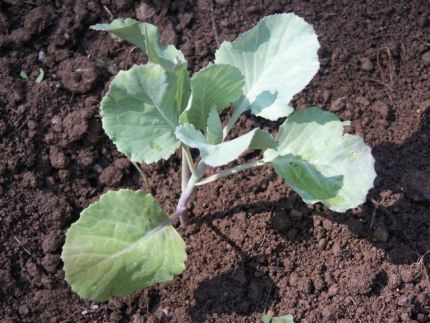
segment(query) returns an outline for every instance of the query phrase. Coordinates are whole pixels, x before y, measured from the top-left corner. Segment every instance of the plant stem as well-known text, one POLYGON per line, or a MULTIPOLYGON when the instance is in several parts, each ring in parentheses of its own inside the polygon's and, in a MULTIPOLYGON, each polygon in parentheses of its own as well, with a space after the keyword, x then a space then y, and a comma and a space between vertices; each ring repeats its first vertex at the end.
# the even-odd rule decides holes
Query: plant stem
MULTIPOLYGON (((200 186, 230 175, 235 174, 241 171, 252 168, 260 167, 266 165, 265 161, 261 159, 256 161, 247 163, 240 165, 234 167, 223 171, 217 174, 209 176, 200 180, 204 172, 206 165, 201 161, 195 169, 197 176, 191 175, 186 186, 182 191, 181 195, 178 201, 176 209, 174 214, 170 217, 170 221, 174 221, 178 217, 182 227, 186 227, 188 223, 188 220, 185 215, 185 211, 187 210, 187 203, 190 201, 192 194, 197 186, 200 186)), ((186 154, 186 148, 182 152, 186 154)))
POLYGON ((196 183, 195 182, 195 186, 200 186, 217 180, 224 177, 252 168, 264 166, 266 163, 263 159, 247 163, 240 165, 234 167, 220 172, 216 174, 206 177, 196 183))
POLYGON ((195 177, 199 177, 199 173, 196 168, 193 161, 191 153, 188 146, 182 145, 182 147, 183 157, 185 154, 185 158, 188 164, 189 169, 191 170, 191 174, 195 177))
POLYGON ((188 182, 190 178, 190 169, 188 165, 188 163, 186 159, 186 153, 184 147, 182 147, 182 161, 181 180, 181 191, 183 192, 186 188, 188 182))
POLYGON ((182 192, 177 204, 177 206, 174 214, 170 218, 170 222, 178 218, 182 227, 184 227, 188 224, 188 220, 185 214, 187 204, 190 200, 193 192, 195 191, 196 184, 203 174, 206 166, 201 160, 197 167, 196 171, 198 175, 197 177, 192 175, 189 180, 185 188, 182 192))
POLYGON ((175 212, 173 215, 173 219, 177 217, 179 218, 180 223, 182 227, 186 227, 188 223, 188 219, 185 213, 187 209, 187 204, 191 197, 192 193, 193 193, 195 188, 195 184, 198 180, 199 179, 191 175, 191 177, 187 184, 185 189, 183 190, 179 199, 177 205, 175 212))

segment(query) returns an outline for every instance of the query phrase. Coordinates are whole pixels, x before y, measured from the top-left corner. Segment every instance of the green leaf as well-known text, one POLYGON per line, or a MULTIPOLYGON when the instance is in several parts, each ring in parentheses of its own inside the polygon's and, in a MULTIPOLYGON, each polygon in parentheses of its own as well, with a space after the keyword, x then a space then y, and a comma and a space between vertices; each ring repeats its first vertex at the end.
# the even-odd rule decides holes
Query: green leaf
POLYGON ((223 138, 222 125, 216 106, 212 106, 211 110, 210 110, 207 122, 207 142, 210 144, 217 144, 221 142, 223 138))
POLYGON ((262 322, 265 323, 270 323, 271 319, 271 316, 270 316, 266 314, 262 316, 262 322))
POLYGON ((373 182, 376 176, 374 168, 374 161, 370 147, 366 145, 360 137, 343 133, 343 127, 349 123, 340 121, 335 114, 316 108, 311 108, 294 112, 280 128, 277 140, 279 147, 275 150, 268 149, 264 155, 265 161, 271 161, 277 174, 281 176, 287 181, 288 185, 298 193, 307 204, 321 202, 333 211, 343 212, 348 209, 356 207, 364 202, 369 189, 373 187, 373 182))
POLYGON ((103 128, 116 145, 118 149, 134 162, 152 163, 162 159, 167 159, 180 145, 174 134, 176 127, 179 123, 179 116, 185 108, 190 92, 188 76, 185 63, 172 70, 166 70, 161 66, 153 63, 141 66, 135 66, 127 71, 120 71, 111 84, 110 90, 102 100, 101 109, 103 128))
POLYGON ((248 149, 258 149, 275 148, 276 144, 271 135, 265 131, 257 128, 235 139, 218 144, 209 144, 203 134, 191 124, 185 124, 177 128, 176 133, 177 138, 185 144, 193 148, 199 149, 203 161, 209 166, 216 167, 224 165, 236 159, 248 149))
POLYGON ((174 228, 170 225, 167 217, 151 195, 140 191, 121 190, 108 192, 101 196, 100 200, 82 211, 80 219, 71 226, 67 233, 62 255, 66 280, 74 291, 84 298, 99 301, 104 301, 113 296, 123 296, 142 288, 148 287, 157 283, 170 281, 184 270, 186 257, 186 247, 183 240, 174 228))
POLYGON ((276 317, 272 317, 266 314, 264 316, 263 314, 262 321, 264 323, 294 323, 293 317, 292 315, 288 315, 276 317))
POLYGON ((39 68, 39 73, 35 81, 37 83, 39 83, 43 81, 44 77, 44 70, 41 68, 39 68))
POLYGON ((192 93, 190 106, 186 110, 181 117, 182 123, 191 123, 197 128, 206 132, 207 121, 211 107, 215 105, 219 112, 224 108, 241 97, 244 80, 243 76, 237 68, 230 65, 210 65, 195 74, 191 79, 191 83, 192 93))
POLYGON ((98 24, 91 26, 92 29, 102 31, 109 31, 122 39, 127 40, 141 49, 146 53, 150 61, 154 63, 159 64, 168 69, 172 68, 178 64, 187 63, 181 51, 177 49, 172 45, 165 46, 160 43, 160 37, 157 26, 147 23, 142 23, 130 18, 124 19, 120 18, 114 20, 109 24, 98 24))
POLYGON ((223 42, 216 54, 215 63, 220 64, 230 64, 239 68, 245 78, 245 97, 236 104, 236 116, 246 110, 250 108, 253 114, 271 120, 275 120, 279 118, 288 116, 293 110, 289 103, 295 94, 302 90, 310 81, 318 70, 319 66, 317 51, 319 47, 317 36, 312 26, 299 17, 291 14, 277 14, 265 17, 253 28, 240 36, 233 42, 223 42))
POLYGON ((24 80, 28 80, 29 78, 27 74, 24 70, 21 70, 20 73, 20 77, 24 80))

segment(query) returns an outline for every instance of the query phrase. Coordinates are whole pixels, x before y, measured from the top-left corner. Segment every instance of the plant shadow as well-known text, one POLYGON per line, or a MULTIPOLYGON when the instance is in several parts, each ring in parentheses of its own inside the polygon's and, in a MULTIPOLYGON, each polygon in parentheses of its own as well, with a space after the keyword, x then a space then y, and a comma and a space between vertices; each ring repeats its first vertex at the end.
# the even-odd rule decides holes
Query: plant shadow
MULTIPOLYGON (((208 215, 201 219, 196 219, 197 224, 210 223, 215 219, 229 217, 240 212, 255 214, 270 212, 271 216, 268 224, 269 228, 278 232, 284 239, 292 241, 301 241, 309 239, 313 234, 311 230, 313 226, 313 214, 317 213, 334 222, 346 225, 351 233, 358 238, 367 240, 378 248, 383 249, 388 255, 390 260, 396 264, 411 264, 417 261, 417 257, 430 250, 430 201, 420 197, 417 187, 421 187, 424 194, 430 195, 430 109, 427 109, 419 130, 400 144, 386 143, 373 147, 372 152, 376 161, 375 167, 378 175, 375 181, 375 187, 369 192, 367 200, 361 207, 359 212, 352 210, 342 213, 333 212, 318 204, 310 208, 305 205, 298 195, 294 193, 275 201, 265 201, 241 204, 222 212, 216 212, 208 215), (429 177, 420 179, 419 174, 426 173, 429 177), (399 195, 405 195, 398 200, 399 195)), ((264 180, 271 181, 277 176, 273 174, 264 180)))
MULTIPOLYGON (((375 186, 368 195, 367 202, 361 207, 362 211, 356 215, 351 212, 346 214, 330 213, 325 217, 334 222, 345 224, 352 233, 362 239, 366 239, 376 247, 383 250, 387 254, 390 261, 395 264, 413 264, 430 249, 430 109, 428 108, 424 113, 419 130, 400 144, 387 143, 376 146, 372 151, 376 161, 375 167, 378 175, 375 181, 375 186)), ((423 261, 430 265, 430 256, 423 261)))
POLYGON ((250 257, 238 246, 229 238, 213 225, 209 223, 211 230, 232 247, 240 257, 240 261, 234 269, 210 279, 207 279, 200 283, 198 287, 194 292, 195 305, 188 309, 189 314, 193 322, 204 322, 209 314, 229 314, 234 313, 247 316, 253 313, 260 313, 265 311, 268 307, 271 299, 278 297, 278 290, 275 284, 268 274, 258 269, 258 259, 261 256, 250 257))
MULTIPOLYGON (((425 253, 430 250, 430 203, 417 196, 416 190, 408 191, 408 187, 417 187, 416 183, 429 186, 430 177, 420 179, 415 175, 411 176, 415 182, 407 183, 411 178, 410 174, 425 171, 430 175, 430 109, 427 109, 419 130, 400 144, 385 143, 372 148, 376 163, 377 177, 374 188, 369 192, 367 201, 358 209, 341 214, 329 211, 320 204, 308 208, 294 192, 276 201, 264 201, 238 205, 225 211, 212 213, 202 218, 194 219, 197 225, 205 224, 235 249, 241 258, 235 270, 204 281, 199 285, 194 294, 196 304, 188 310, 193 322, 202 322, 210 314, 236 313, 246 315, 256 312, 262 313, 267 307, 266 298, 276 298, 278 291, 273 281, 266 275, 256 268, 256 257, 249 257, 232 241, 212 224, 213 220, 232 216, 237 213, 256 214, 270 212, 271 216, 267 225, 284 239, 291 241, 302 241, 314 238, 319 239, 312 230, 315 213, 333 222, 345 225, 356 238, 366 240, 386 253, 390 262, 394 264, 406 264, 411 265, 418 262, 425 253)), ((427 257, 422 258, 422 263, 429 268, 430 260, 430 252, 427 257)), ((273 180, 275 175, 266 178, 267 182, 273 180)))

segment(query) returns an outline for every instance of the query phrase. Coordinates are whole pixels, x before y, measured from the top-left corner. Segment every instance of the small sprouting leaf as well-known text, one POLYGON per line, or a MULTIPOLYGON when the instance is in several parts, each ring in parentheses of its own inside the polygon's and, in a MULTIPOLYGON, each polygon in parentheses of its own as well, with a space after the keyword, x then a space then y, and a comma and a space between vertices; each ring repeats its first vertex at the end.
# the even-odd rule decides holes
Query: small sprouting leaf
POLYGON ((223 134, 222 125, 216 106, 212 106, 210 110, 207 122, 207 133, 206 138, 207 136, 207 142, 210 144, 217 144, 221 142, 223 138, 223 134))
POLYGON ((216 167, 224 165, 236 159, 248 149, 257 149, 276 148, 276 143, 269 133, 261 129, 257 128, 235 139, 218 144, 209 144, 203 134, 191 124, 185 124, 178 127, 176 131, 177 138, 185 144, 193 148, 199 149, 203 161, 209 166, 216 167))
POLYGON ((127 40, 141 49, 145 52, 151 62, 162 65, 165 68, 169 69, 179 64, 186 63, 184 56, 181 51, 177 49, 172 45, 165 46, 160 43, 160 35, 156 26, 148 23, 142 23, 130 18, 124 19, 120 18, 114 20, 109 24, 98 24, 91 26, 92 29, 102 31, 109 31, 122 39, 127 40))
POLYGON ((28 80, 29 78, 27 74, 24 70, 21 70, 20 73, 20 77, 25 80, 28 80))
POLYGON ((44 77, 44 70, 41 68, 39 68, 39 73, 35 81, 37 83, 39 83, 43 81, 44 77))
POLYGON ((179 125, 179 116, 185 108, 190 92, 188 75, 184 63, 173 70, 165 70, 161 65, 153 64, 147 64, 142 66, 135 66, 127 71, 120 71, 111 84, 110 90, 102 100, 101 109, 103 128, 116 145, 119 151, 123 153, 134 162, 152 163, 162 159, 166 159, 176 151, 180 144, 175 135, 176 126, 179 125))
POLYGON ((262 321, 264 323, 294 323, 293 317, 292 315, 288 315, 276 317, 272 317, 266 314, 264 316, 263 314, 262 321))
POLYGON ((230 64, 239 68, 245 78, 244 94, 245 98, 236 104, 237 114, 249 109, 256 115, 272 120, 288 116, 294 109, 288 105, 295 94, 302 90, 310 81, 318 70, 319 66, 317 51, 319 47, 317 36, 312 26, 299 17, 291 14, 277 14, 265 17, 252 29, 242 34, 234 42, 223 42, 216 53, 215 64, 230 64))
POLYGON ((244 83, 244 79, 242 74, 236 67, 229 65, 210 65, 194 74, 191 80, 192 95, 190 104, 181 116, 181 123, 191 123, 197 128, 206 132, 207 121, 211 107, 215 105, 219 112, 226 107, 240 98, 242 94, 242 90, 244 83))
POLYGON ((62 255, 66 280, 74 291, 84 298, 99 301, 104 301, 113 296, 122 296, 157 283, 170 281, 184 270, 186 257, 186 247, 182 238, 170 224, 167 217, 151 195, 140 191, 121 190, 105 193, 98 201, 82 211, 80 219, 71 226, 67 233, 62 255))
POLYGON ((268 149, 264 155, 265 161, 272 163, 276 173, 285 179, 289 186, 297 192, 305 202, 310 204, 321 202, 333 211, 342 212, 355 207, 363 203, 369 190, 373 185, 376 174, 374 168, 374 161, 370 147, 366 145, 360 137, 348 134, 343 134, 343 129, 346 123, 339 120, 335 114, 315 108, 294 112, 280 128, 277 140, 279 145, 276 150, 268 149))

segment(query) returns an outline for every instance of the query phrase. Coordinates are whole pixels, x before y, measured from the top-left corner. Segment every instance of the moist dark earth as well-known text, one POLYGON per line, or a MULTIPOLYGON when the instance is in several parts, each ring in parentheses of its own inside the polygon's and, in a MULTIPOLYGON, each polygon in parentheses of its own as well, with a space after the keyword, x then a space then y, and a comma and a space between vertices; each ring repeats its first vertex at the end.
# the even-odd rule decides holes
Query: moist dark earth
MULTIPOLYGON (((300 1, 238 0, 138 1, 124 0, 78 1, 1 0, 0 8, 0 322, 259 322, 263 313, 274 315, 292 314, 297 322, 430 322, 430 4, 427 0, 377 1, 300 1), (213 60, 218 41, 232 40, 267 14, 295 12, 315 27, 321 44, 319 73, 305 90, 294 98, 293 104, 300 109, 315 105, 334 112, 342 119, 353 121, 348 132, 360 134, 373 149, 378 176, 365 204, 343 214, 332 213, 320 205, 308 206, 268 167, 247 171, 198 189, 190 209, 191 225, 179 231, 187 242, 188 259, 185 272, 173 281, 103 303, 84 301, 72 292, 64 279, 60 254, 66 230, 79 216, 80 211, 107 191, 126 187, 151 192, 166 212, 172 212, 180 192, 180 154, 165 161, 142 167, 150 179, 147 186, 132 165, 115 148, 102 130, 99 113, 99 102, 117 72, 147 60, 139 50, 104 33, 88 30, 91 24, 110 21, 117 17, 131 17, 161 26, 163 42, 176 44, 189 59, 190 71, 196 71, 213 60), (35 83, 40 67, 45 72, 43 82, 35 83), (19 77, 21 70, 27 72, 28 80, 19 77)), ((237 135, 258 126, 273 130, 282 122, 271 123, 251 116, 243 116, 232 134, 237 135)), ((258 158, 258 153, 250 153, 241 158, 239 163, 258 158)))

